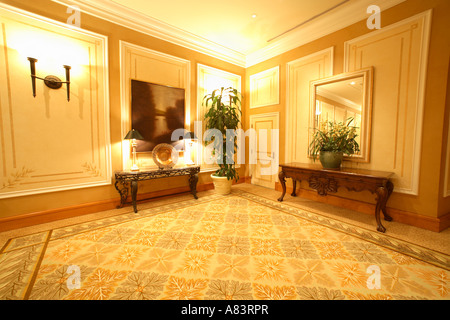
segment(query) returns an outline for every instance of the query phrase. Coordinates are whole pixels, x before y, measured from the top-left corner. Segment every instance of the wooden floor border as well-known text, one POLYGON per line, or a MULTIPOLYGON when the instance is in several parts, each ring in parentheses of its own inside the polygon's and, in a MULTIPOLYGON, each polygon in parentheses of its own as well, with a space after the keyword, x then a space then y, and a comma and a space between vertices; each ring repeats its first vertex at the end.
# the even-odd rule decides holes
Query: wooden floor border
MULTIPOLYGON (((120 198, 118 194, 117 197, 113 199, 106 200, 71 206, 24 214, 10 217, 0 218, 0 232, 8 231, 21 228, 28 227, 40 224, 52 222, 64 219, 77 217, 98 212, 116 209, 120 202, 120 198)), ((182 187, 156 191, 137 195, 137 203, 161 197, 175 195, 185 193, 190 193, 190 187, 186 186, 187 187, 182 187)), ((210 190, 214 188, 213 182, 197 185, 197 190, 198 192, 210 190)), ((245 183, 248 179, 242 178, 236 183, 245 183)), ((129 196, 128 202, 131 202, 131 196, 129 196)), ((131 205, 129 210, 132 210, 131 205)))
MULTIPOLYGON (((110 210, 116 209, 120 202, 120 198, 117 194, 117 198, 66 207, 24 214, 16 216, 1 218, 0 221, 0 232, 12 230, 60 220, 110 210)), ((190 193, 190 187, 181 187, 179 188, 167 189, 148 193, 138 194, 137 201, 144 201, 166 196, 175 195, 183 193, 190 193)), ((197 185, 197 192, 213 189, 213 183, 208 183, 207 184, 197 185)), ((128 200, 131 202, 131 195, 128 200)), ((129 210, 132 210, 131 205, 129 210)))
MULTIPOLYGON (((114 209, 119 205, 120 201, 119 196, 117 198, 72 206, 24 214, 0 219, 0 232, 12 230, 60 220, 114 209)), ((435 232, 440 232, 450 227, 450 213, 438 218, 429 217, 388 207, 388 212, 396 222, 398 222, 435 232)), ((375 204, 368 203, 356 200, 348 199, 332 195, 325 197, 319 197, 315 191, 301 189, 297 191, 297 196, 308 199, 367 214, 374 215, 375 209, 375 204)), ((189 186, 170 189, 141 194, 138 194, 137 201, 143 201, 150 200, 160 197, 173 195, 190 192, 189 186)), ((205 183, 197 186, 198 192, 214 189, 213 183, 205 183)), ((250 178, 244 177, 237 183, 250 183, 250 178)), ((281 185, 276 182, 276 190, 281 192, 281 185)), ((292 187, 287 186, 287 195, 292 193, 292 187)))

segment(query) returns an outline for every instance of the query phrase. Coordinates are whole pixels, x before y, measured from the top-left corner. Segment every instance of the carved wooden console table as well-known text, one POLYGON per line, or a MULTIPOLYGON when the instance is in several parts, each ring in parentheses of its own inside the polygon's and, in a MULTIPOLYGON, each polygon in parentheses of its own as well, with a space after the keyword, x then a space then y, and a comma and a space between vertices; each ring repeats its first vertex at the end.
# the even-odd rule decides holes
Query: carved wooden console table
POLYGON ((280 164, 281 170, 279 174, 279 179, 282 186, 283 192, 278 201, 282 202, 286 192, 286 178, 292 178, 293 184, 293 191, 292 196, 296 196, 296 182, 303 180, 308 181, 309 187, 317 191, 320 196, 325 196, 331 193, 336 193, 339 187, 344 187, 351 191, 359 192, 365 190, 367 190, 376 195, 376 204, 375 215, 378 226, 377 230, 384 233, 387 229, 381 224, 380 211, 382 211, 386 221, 392 221, 392 217, 387 214, 386 208, 386 204, 393 191, 394 187, 390 179, 394 173, 360 169, 346 168, 342 168, 339 170, 325 170, 321 165, 294 163, 280 164))
POLYGON ((128 196, 130 183, 131 185, 131 191, 133 208, 135 213, 137 212, 136 200, 138 188, 138 181, 156 179, 177 176, 189 175, 189 184, 191 192, 196 200, 197 199, 196 188, 198 180, 198 174, 200 171, 200 166, 192 166, 188 167, 167 169, 159 169, 144 171, 133 172, 129 171, 121 171, 115 173, 115 187, 119 193, 121 198, 121 203, 117 208, 123 207, 126 203, 128 196))

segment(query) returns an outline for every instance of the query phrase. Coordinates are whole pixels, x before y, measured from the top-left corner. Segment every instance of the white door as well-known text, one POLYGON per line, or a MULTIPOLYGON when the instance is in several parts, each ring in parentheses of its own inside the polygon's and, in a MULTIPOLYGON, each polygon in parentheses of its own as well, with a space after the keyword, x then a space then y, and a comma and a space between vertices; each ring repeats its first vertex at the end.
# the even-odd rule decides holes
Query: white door
POLYGON ((279 128, 279 113, 268 113, 250 116, 250 128, 255 130, 256 134, 255 145, 249 147, 255 150, 256 159, 256 163, 250 163, 250 167, 251 183, 257 185, 273 189, 275 189, 275 184, 278 178, 279 148, 279 136, 278 132, 279 128))

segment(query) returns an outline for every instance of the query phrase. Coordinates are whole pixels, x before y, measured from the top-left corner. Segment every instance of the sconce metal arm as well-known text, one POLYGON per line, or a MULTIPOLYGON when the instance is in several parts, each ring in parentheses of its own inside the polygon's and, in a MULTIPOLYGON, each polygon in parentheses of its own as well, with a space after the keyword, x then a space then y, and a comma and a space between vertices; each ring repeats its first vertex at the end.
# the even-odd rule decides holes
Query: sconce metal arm
POLYGON ((36 75, 35 64, 38 60, 34 58, 28 57, 28 59, 30 62, 30 69, 31 73, 32 83, 33 96, 36 97, 36 79, 43 80, 46 86, 52 89, 58 89, 62 87, 62 84, 66 84, 67 90, 67 101, 70 101, 70 71, 71 67, 66 65, 63 66, 66 72, 66 81, 61 81, 57 76, 49 75, 44 78, 39 77, 36 75))

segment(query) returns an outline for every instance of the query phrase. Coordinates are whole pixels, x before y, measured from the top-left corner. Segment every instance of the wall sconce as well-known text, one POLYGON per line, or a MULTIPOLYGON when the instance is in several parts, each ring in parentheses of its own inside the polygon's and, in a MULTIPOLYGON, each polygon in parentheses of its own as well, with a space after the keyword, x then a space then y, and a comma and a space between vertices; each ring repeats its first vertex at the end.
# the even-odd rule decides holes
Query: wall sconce
POLYGON ((32 82, 33 96, 36 97, 36 79, 43 80, 46 86, 52 89, 57 89, 61 88, 63 83, 65 83, 67 87, 67 101, 70 101, 70 72, 71 66, 64 65, 66 77, 66 81, 61 81, 58 77, 51 75, 46 76, 45 78, 41 78, 36 76, 35 65, 38 60, 29 56, 28 59, 30 61, 30 65, 32 82))
POLYGON ((131 171, 139 171, 139 169, 136 163, 136 148, 137 144, 136 140, 144 140, 144 139, 141 134, 137 131, 133 129, 127 133, 127 134, 124 139, 128 140, 132 140, 133 155, 133 159, 132 164, 131 171))

